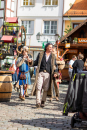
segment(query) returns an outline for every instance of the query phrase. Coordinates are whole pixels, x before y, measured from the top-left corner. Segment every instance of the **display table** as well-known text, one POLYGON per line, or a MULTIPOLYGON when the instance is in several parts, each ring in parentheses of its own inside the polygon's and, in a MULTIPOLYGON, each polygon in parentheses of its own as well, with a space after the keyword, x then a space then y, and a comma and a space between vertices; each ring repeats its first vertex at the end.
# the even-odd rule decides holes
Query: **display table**
POLYGON ((5 102, 10 101, 12 92, 12 73, 11 75, 12 71, 4 71, 0 70, 0 102, 5 102))
POLYGON ((10 71, 6 70, 8 71, 4 70, 6 71, 0 70, 0 74, 10 74, 14 72, 12 71, 10 71))

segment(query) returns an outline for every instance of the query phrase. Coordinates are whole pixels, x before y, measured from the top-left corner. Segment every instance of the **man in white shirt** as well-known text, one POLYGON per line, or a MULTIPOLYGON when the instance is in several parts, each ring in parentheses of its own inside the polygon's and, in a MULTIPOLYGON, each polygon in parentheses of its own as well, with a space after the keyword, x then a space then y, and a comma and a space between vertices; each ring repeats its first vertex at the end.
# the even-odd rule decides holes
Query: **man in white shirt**
POLYGON ((77 58, 76 55, 73 55, 71 60, 69 62, 69 76, 71 79, 73 68, 72 66, 74 62, 77 58))

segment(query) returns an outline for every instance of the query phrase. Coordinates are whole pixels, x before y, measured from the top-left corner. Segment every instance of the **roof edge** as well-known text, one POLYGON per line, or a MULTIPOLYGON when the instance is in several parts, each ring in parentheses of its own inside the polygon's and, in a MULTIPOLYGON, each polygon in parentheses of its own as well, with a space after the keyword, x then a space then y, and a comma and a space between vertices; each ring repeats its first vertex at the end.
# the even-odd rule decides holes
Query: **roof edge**
MULTIPOLYGON (((71 6, 69 10, 67 10, 64 14, 65 14, 71 9, 74 4, 75 4, 76 0, 75 1, 72 6, 71 6)), ((63 15, 63 16, 64 16, 65 15, 63 15)))

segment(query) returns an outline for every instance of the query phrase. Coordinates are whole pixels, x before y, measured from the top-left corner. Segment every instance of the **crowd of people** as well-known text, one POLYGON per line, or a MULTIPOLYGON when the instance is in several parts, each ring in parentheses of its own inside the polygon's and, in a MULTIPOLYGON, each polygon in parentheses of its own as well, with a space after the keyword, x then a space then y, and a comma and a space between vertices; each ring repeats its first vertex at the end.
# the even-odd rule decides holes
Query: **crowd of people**
POLYGON ((69 72, 68 70, 70 79, 72 76, 73 75, 76 73, 80 73, 84 70, 85 72, 87 69, 87 58, 84 63, 84 60, 83 62, 84 56, 84 55, 80 53, 77 58, 76 55, 73 55, 71 60, 69 62, 69 72))
MULTIPOLYGON (((21 49, 17 50, 18 54, 18 57, 14 56, 14 59, 12 63, 12 67, 14 68, 15 72, 16 73, 12 74, 13 85, 15 89, 17 86, 17 91, 19 91, 19 97, 21 100, 25 100, 25 97, 29 97, 28 92, 29 85, 31 85, 31 78, 29 70, 30 70, 30 67, 34 67, 34 73, 33 73, 35 76, 35 81, 33 85, 32 92, 31 90, 31 95, 36 95, 36 106, 37 108, 46 106, 45 105, 46 97, 49 96, 50 96, 50 100, 51 102, 54 96, 58 102, 59 98, 59 83, 61 83, 62 76, 59 70, 61 70, 60 65, 61 63, 63 66, 62 70, 64 68, 65 64, 64 60, 62 58, 62 61, 58 59, 57 54, 56 48, 50 43, 47 43, 43 52, 42 50, 38 55, 35 61, 33 61, 30 57, 29 59, 28 51, 28 47, 25 46, 20 48, 21 49), (41 92, 43 92, 42 101, 41 98, 41 92)), ((84 64, 83 58, 84 58, 83 54, 79 54, 77 58, 76 55, 73 55, 71 60, 69 62, 69 77, 71 78, 75 73, 79 73, 83 71, 83 70, 87 70, 87 58, 84 64)))
POLYGON ((46 106, 45 105, 45 103, 47 95, 50 96, 50 100, 51 102, 54 96, 58 102, 59 98, 59 83, 61 83, 61 78, 56 57, 57 53, 56 49, 51 43, 47 43, 45 47, 44 51, 40 52, 37 57, 35 61, 33 61, 30 57, 29 59, 28 51, 28 47, 25 46, 20 48, 20 50, 17 50, 18 56, 14 56, 14 61, 13 59, 12 67, 14 68, 15 72, 16 73, 12 74, 13 85, 15 89, 17 86, 17 90, 19 90, 19 97, 21 100, 25 100, 26 99, 24 98, 29 96, 27 91, 29 86, 30 84, 31 86, 31 79, 29 69, 30 71, 30 67, 34 67, 35 82, 34 83, 31 93, 31 95, 35 95, 36 93, 36 106, 37 108, 46 106), (41 92, 43 92, 42 101, 41 98, 41 92), (55 92, 54 90, 55 88, 55 92))
MULTIPOLYGON (((36 95, 36 108, 44 107, 45 105, 47 95, 48 96, 50 96, 50 100, 51 102, 54 96, 58 102, 59 98, 59 83, 61 83, 61 80, 62 78, 60 70, 64 68, 65 64, 64 60, 62 59, 61 61, 59 57, 57 57, 57 53, 56 49, 51 43, 47 43, 43 52, 42 50, 38 55, 35 61, 33 61, 30 57, 29 59, 28 51, 28 47, 25 46, 20 48, 20 50, 17 50, 18 54, 19 54, 18 57, 14 56, 14 59, 12 63, 12 67, 13 67, 15 71, 13 75, 12 73, 12 77, 14 88, 16 88, 16 84, 18 86, 19 94, 19 98, 24 101, 26 96, 27 98, 28 96, 28 86, 31 85, 31 78, 29 70, 30 70, 30 67, 34 67, 34 73, 33 73, 35 76, 35 81, 32 88, 31 93, 32 97, 34 95, 36 95), (43 93, 42 99, 41 100, 41 95, 42 91, 43 93), (62 65, 62 67, 59 66, 62 65)), ((87 70, 87 57, 84 63, 84 60, 83 62, 84 56, 84 55, 80 53, 78 56, 78 57, 75 55, 73 55, 71 60, 69 62, 69 74, 70 80, 72 76, 77 73, 82 73, 84 69, 86 72, 87 70)), ((84 119, 81 114, 83 113, 79 113, 81 118, 84 119)))

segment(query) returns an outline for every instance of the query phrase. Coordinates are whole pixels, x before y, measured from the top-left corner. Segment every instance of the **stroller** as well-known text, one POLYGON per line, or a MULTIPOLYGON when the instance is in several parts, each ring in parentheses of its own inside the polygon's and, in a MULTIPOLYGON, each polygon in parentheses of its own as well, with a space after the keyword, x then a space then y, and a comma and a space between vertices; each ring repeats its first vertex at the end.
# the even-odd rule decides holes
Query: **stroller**
POLYGON ((80 123, 85 120, 87 120, 87 71, 84 71, 80 73, 74 74, 70 80, 68 89, 64 104, 63 109, 63 115, 66 116, 68 115, 68 112, 77 112, 72 116, 71 121, 71 127, 73 128, 75 123, 78 123, 76 122, 80 123))

